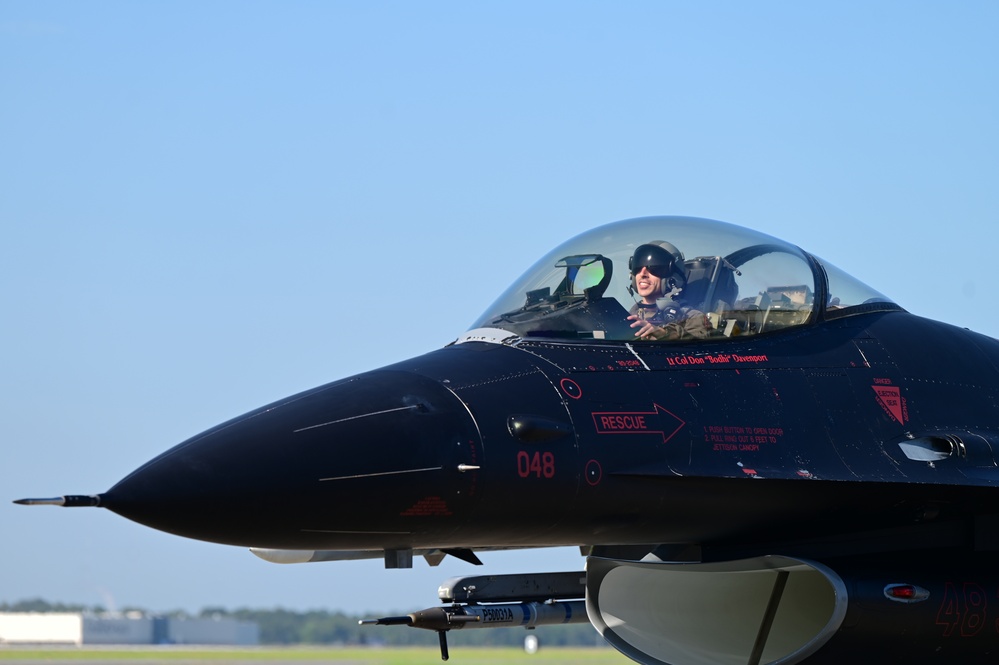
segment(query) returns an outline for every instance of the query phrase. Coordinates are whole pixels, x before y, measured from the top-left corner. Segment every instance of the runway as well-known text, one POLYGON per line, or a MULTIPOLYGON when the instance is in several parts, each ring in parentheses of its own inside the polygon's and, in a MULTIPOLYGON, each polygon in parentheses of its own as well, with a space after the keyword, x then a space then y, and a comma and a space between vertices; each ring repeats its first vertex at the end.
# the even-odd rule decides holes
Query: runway
MULTIPOLYGON (((276 648, 246 648, 134 647, 94 647, 32 648, 0 646, 0 665, 182 665, 300 665, 304 663, 323 663, 327 665, 437 665, 441 663, 439 651, 434 647, 404 648, 310 648, 306 647, 276 648)), ((632 662, 611 648, 543 648, 533 655, 516 648, 494 648, 452 647, 449 662, 458 665, 504 665, 509 662, 525 665, 622 665, 632 662)))

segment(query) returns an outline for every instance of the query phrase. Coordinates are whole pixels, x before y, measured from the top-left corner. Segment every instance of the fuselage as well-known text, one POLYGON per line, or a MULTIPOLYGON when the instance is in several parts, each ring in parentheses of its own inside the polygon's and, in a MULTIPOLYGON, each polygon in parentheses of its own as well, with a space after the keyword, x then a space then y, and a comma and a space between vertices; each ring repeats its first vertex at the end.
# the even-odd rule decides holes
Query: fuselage
POLYGON ((145 465, 103 495, 102 504, 131 519, 184 536, 237 545, 294 549, 370 549, 678 543, 741 547, 927 524, 957 539, 970 537, 968 520, 999 511, 990 489, 999 479, 992 448, 999 435, 996 413, 999 346, 996 340, 898 311, 857 315, 768 336, 668 345, 540 340, 464 341, 408 361, 322 386, 235 419, 183 443, 145 465))

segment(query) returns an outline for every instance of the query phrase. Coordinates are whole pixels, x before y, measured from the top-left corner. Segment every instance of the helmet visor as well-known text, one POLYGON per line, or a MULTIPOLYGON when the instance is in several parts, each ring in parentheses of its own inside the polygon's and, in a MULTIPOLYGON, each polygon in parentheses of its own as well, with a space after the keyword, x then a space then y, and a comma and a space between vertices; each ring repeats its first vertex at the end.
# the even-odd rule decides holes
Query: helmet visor
POLYGON ((638 274, 645 267, 651 275, 662 279, 669 277, 673 271, 675 257, 662 247, 647 244, 637 247, 629 263, 632 274, 638 274))

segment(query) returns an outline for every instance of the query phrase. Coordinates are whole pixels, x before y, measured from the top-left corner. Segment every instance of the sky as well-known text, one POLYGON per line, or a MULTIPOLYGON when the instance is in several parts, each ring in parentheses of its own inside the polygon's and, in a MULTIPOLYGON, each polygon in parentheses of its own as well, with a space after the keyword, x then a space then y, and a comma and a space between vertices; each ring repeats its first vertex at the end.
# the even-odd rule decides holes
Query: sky
POLYGON ((261 562, 244 549, 182 539, 139 526, 104 510, 16 507, 13 498, 103 492, 149 458, 217 423, 292 393, 440 348, 455 339, 535 260, 566 239, 604 223, 644 215, 679 214, 724 220, 780 237, 817 254, 917 313, 995 336, 999 314, 991 308, 999 217, 999 4, 992 2, 598 2, 549 0, 542 2, 99 2, 9 0, 0 5, 0 500, 0 603, 40 597, 54 602, 195 612, 206 606, 390 612, 433 606, 440 581, 461 574, 581 570, 584 560, 572 549, 482 554, 483 570, 449 559, 437 569, 384 570, 380 561, 282 565, 261 562))

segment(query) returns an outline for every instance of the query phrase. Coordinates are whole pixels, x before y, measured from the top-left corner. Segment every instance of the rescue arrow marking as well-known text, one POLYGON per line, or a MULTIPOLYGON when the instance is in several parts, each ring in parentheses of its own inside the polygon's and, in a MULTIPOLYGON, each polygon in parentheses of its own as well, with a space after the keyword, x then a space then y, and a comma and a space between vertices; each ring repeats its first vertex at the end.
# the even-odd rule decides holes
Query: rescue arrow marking
POLYGON ((598 434, 657 434, 662 436, 663 444, 667 442, 685 426, 685 421, 654 402, 654 410, 650 412, 595 412, 591 414, 598 434))

